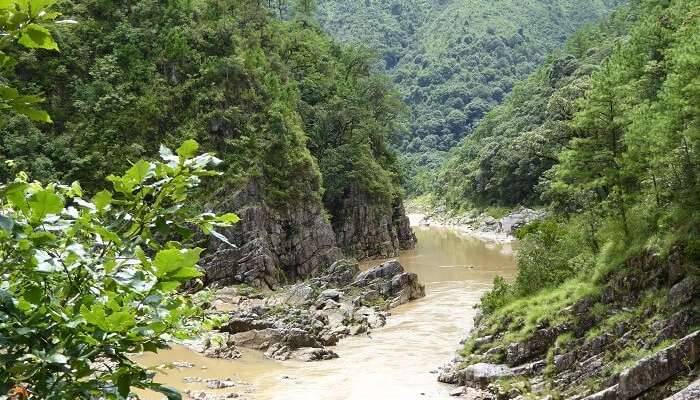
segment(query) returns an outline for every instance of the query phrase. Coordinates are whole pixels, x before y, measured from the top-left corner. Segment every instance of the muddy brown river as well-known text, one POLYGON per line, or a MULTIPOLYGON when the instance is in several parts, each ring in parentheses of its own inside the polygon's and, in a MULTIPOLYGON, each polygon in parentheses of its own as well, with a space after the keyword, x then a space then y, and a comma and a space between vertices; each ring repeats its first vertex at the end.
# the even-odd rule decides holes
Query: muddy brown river
MULTIPOLYGON (((188 384, 182 383, 185 377, 228 379, 247 383, 227 390, 240 394, 244 398, 258 400, 382 400, 448 399, 450 387, 437 382, 436 369, 452 357, 461 340, 470 328, 475 311, 473 307, 485 291, 489 289, 495 276, 500 275, 510 279, 515 273, 512 245, 491 243, 441 228, 416 228, 417 248, 403 253, 399 259, 406 270, 417 273, 426 287, 426 297, 392 310, 386 326, 371 333, 342 340, 334 349, 340 355, 338 359, 314 363, 304 363, 293 361, 280 362, 265 359, 260 352, 244 351, 241 360, 218 360, 206 358, 183 347, 140 357, 139 362, 149 366, 178 361, 185 361, 195 364, 193 368, 167 370, 157 376, 157 380, 184 391, 206 389, 202 383, 188 384)), ((365 263, 364 267, 374 266, 377 262, 365 263)), ((146 400, 160 397, 145 395, 146 400)), ((225 389, 215 393, 226 393, 225 389)))

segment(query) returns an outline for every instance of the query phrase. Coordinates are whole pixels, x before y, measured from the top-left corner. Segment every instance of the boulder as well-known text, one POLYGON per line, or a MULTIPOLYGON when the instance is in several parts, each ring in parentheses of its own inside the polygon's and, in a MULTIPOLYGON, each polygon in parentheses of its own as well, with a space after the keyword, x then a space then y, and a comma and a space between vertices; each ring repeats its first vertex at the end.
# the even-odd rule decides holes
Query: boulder
POLYGON ((564 326, 558 326, 549 328, 541 329, 536 331, 527 339, 523 341, 515 343, 511 343, 506 350, 506 363, 511 366, 518 365, 541 355, 553 344, 558 336, 568 329, 564 326))
POLYGON ((261 330, 254 330, 233 334, 232 338, 235 344, 239 346, 258 350, 262 350, 266 349, 275 343, 281 342, 284 337, 284 333, 281 329, 268 328, 261 330))
POLYGON ((700 289, 700 277, 691 275, 688 276, 680 282, 674 285, 669 292, 668 296, 669 302, 672 307, 679 307, 682 305, 686 304, 698 296, 700 289))
POLYGON ((350 260, 340 260, 335 262, 326 270, 324 274, 316 279, 325 284, 333 284, 337 286, 346 286, 352 283, 356 275, 360 272, 359 269, 358 263, 350 260))
POLYGON ((389 280, 405 271, 403 267, 397 260, 391 260, 362 272, 355 278, 354 285, 362 287, 367 285, 376 279, 382 279, 389 280))
POLYGON ((463 361, 459 356, 440 368, 438 376, 438 382, 456 385, 463 385, 466 381, 465 370, 461 366, 463 361))
POLYGON ((465 368, 464 374, 466 385, 469 386, 484 389, 491 383, 501 379, 508 378, 514 376, 513 372, 507 365, 483 363, 476 363, 465 368))
POLYGON ((303 348, 296 350, 291 354, 291 358, 295 359, 299 361, 307 362, 327 360, 338 358, 337 354, 331 350, 324 348, 303 348))
POLYGON ((343 295, 343 292, 337 289, 329 289, 322 291, 319 296, 317 301, 324 301, 329 299, 338 302, 343 295))
POLYGON ((201 340, 201 345, 192 348, 206 356, 211 358, 232 359, 240 358, 241 355, 237 348, 235 341, 230 333, 224 332, 219 332, 213 331, 201 340))

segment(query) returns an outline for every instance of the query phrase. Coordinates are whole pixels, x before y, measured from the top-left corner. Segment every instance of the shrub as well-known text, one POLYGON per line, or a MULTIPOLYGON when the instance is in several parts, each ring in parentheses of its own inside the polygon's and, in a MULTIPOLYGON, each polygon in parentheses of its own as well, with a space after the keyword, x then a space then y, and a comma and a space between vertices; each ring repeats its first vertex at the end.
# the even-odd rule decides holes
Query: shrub
POLYGON ((77 182, 69 186, 53 183, 30 182, 26 174, 20 172, 14 182, 0 187, 0 368, 0 393, 16 390, 28 391, 35 398, 47 399, 86 398, 127 399, 135 387, 163 392, 170 399, 180 399, 179 393, 152 381, 153 375, 129 359, 130 354, 167 348, 169 339, 186 326, 187 319, 197 314, 190 297, 177 291, 181 284, 202 275, 196 264, 203 249, 190 246, 194 227, 216 235, 213 228, 238 222, 235 215, 198 214, 183 206, 202 177, 218 174, 206 168, 219 162, 210 154, 196 155, 198 144, 188 140, 174 153, 161 146, 162 162, 138 161, 123 176, 110 176, 114 190, 103 190, 88 200, 77 182))

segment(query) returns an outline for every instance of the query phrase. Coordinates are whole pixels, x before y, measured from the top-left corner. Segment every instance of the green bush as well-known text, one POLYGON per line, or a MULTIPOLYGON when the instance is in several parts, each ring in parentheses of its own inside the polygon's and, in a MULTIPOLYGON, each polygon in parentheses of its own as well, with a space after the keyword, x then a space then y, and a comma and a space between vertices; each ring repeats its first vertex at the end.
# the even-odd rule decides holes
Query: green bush
POLYGON ((229 226, 239 220, 235 215, 197 214, 185 206, 202 178, 219 174, 207 168, 220 162, 210 154, 196 155, 198 144, 188 140, 174 153, 161 146, 162 162, 137 161, 123 176, 109 176, 114 190, 103 190, 88 199, 79 184, 65 185, 30 181, 25 173, 19 173, 14 181, 0 188, 0 382, 0 393, 25 389, 35 398, 45 399, 90 398, 127 399, 136 387, 161 392, 171 399, 180 399, 179 393, 152 381, 154 375, 130 360, 130 354, 167 348, 172 338, 197 327, 198 311, 188 295, 178 292, 180 285, 202 275, 197 265, 202 248, 192 247, 195 227, 222 238, 214 229, 219 226, 229 226))

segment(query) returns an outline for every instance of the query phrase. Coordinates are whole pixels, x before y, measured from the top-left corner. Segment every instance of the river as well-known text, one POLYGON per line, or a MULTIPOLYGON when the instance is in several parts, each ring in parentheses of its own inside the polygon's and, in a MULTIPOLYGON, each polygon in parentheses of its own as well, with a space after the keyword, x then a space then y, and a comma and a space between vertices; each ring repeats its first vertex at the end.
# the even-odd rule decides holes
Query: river
MULTIPOLYGON (((205 358, 183 347, 141 357, 139 362, 149 366, 176 361, 189 361, 196 367, 187 369, 172 369, 158 375, 156 380, 182 390, 204 388, 203 384, 184 384, 183 377, 217 378, 227 378, 247 383, 229 390, 240 394, 245 398, 259 400, 384 400, 449 399, 449 387, 437 382, 436 368, 450 359, 473 322, 474 306, 485 291, 489 289, 495 276, 514 277, 513 245, 491 243, 441 228, 414 227, 419 242, 415 250, 403 252, 399 259, 406 270, 417 273, 426 287, 426 297, 393 309, 385 327, 373 331, 370 336, 362 335, 343 340, 333 349, 340 355, 339 359, 315 363, 304 363, 293 361, 278 362, 265 359, 260 352, 244 351, 244 356, 238 360, 217 360, 205 358)), ((379 262, 364 263, 364 269, 379 262)), ((147 400, 159 398, 144 396, 147 400)))

